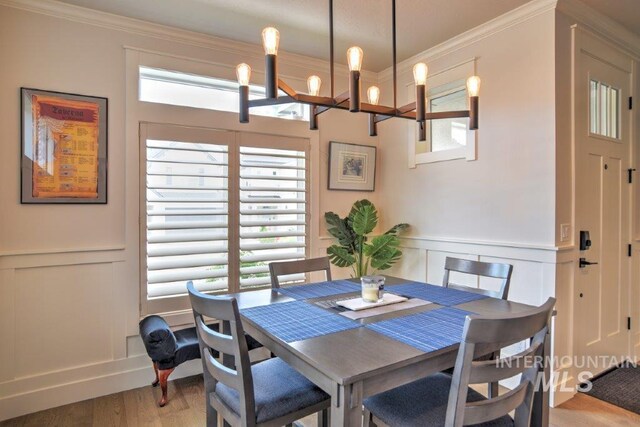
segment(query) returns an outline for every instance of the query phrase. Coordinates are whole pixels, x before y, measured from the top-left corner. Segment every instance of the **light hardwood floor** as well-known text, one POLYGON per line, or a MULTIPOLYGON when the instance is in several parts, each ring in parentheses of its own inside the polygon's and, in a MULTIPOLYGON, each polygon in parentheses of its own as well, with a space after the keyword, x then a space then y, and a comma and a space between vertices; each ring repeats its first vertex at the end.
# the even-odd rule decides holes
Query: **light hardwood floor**
MULTIPOLYGON (((172 426, 180 427, 203 426, 205 422, 204 392, 202 378, 198 376, 194 376, 169 382, 169 404, 162 409, 155 404, 160 395, 160 389, 149 386, 84 401, 31 414, 0 423, 0 427, 17 426, 172 426)), ((551 427, 577 426, 584 427, 609 426, 640 426, 640 416, 594 398, 580 394, 559 407, 551 409, 551 427)), ((315 426, 315 421, 311 416, 303 420, 304 427, 315 426)))

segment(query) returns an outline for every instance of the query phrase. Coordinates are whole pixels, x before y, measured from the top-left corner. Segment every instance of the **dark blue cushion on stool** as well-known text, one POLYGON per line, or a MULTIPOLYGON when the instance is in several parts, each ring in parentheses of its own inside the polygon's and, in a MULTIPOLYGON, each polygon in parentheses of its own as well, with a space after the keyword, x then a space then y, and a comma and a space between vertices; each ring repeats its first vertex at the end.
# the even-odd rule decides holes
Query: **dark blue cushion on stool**
MULTIPOLYGON (((272 358, 256 364, 251 367, 253 379, 256 410, 256 422, 260 423, 275 419, 288 414, 321 403, 331 397, 280 359, 272 358)), ((240 414, 240 406, 239 395, 237 391, 219 382, 216 385, 215 394, 237 414, 240 414)))
POLYGON ((148 354, 152 361, 156 362, 173 358, 178 347, 175 335, 166 322, 162 317, 156 315, 152 315, 146 317, 139 322, 139 331, 148 354))

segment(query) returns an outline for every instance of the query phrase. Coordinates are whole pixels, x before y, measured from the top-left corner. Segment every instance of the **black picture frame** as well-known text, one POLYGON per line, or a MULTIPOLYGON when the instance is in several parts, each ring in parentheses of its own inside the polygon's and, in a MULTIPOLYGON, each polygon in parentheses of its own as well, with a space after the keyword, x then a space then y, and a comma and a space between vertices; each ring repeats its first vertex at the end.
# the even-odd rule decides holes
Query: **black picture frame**
MULTIPOLYGON (((21 175, 20 180, 21 204, 108 204, 108 98, 22 87, 20 91, 21 105, 21 175), (35 145, 42 129, 35 130, 36 122, 47 120, 65 130, 75 122, 93 122, 97 129, 97 149, 94 154, 87 151, 86 147, 91 145, 81 140, 77 140, 70 134, 65 134, 60 131, 54 134, 66 136, 69 146, 62 149, 70 150, 65 155, 71 163, 67 164, 56 164, 56 155, 61 155, 56 150, 59 140, 48 137, 55 132, 47 132, 47 150, 52 152, 39 156, 47 160, 39 163, 35 157, 35 145), (46 165, 47 172, 40 170, 50 180, 57 182, 68 176, 69 183, 63 183, 39 195, 34 184, 34 168, 43 169, 42 164, 46 165), (83 179, 87 182, 91 180, 91 174, 95 174, 95 197, 85 189, 76 187, 83 179), (33 106, 35 97, 44 97, 50 101, 43 101, 39 111, 46 110, 49 115, 45 120, 43 115, 36 116, 33 106), (88 108, 59 106, 74 101, 84 103, 88 108), (90 166, 92 161, 96 161, 95 170, 90 166), (86 176, 89 169, 89 176, 82 177, 82 171, 86 176), (97 112, 97 118, 90 117, 97 112), (79 117, 75 121, 69 117, 79 117), (50 117, 57 114, 58 118, 50 117), (88 116, 85 120, 84 113, 88 116)), ((83 134, 87 130, 80 125, 75 127, 77 135, 83 134)))
POLYGON ((368 145, 363 145, 333 141, 330 141, 329 148, 328 183, 328 190, 371 192, 375 191, 375 179, 377 147, 368 145))

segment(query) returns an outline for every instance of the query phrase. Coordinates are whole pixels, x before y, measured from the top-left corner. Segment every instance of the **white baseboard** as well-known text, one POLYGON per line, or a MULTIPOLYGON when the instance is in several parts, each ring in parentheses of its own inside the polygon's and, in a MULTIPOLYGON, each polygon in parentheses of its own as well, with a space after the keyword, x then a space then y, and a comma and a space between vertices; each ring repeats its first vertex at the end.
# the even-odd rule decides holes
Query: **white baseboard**
MULTIPOLYGON (((150 361, 146 355, 142 357, 135 356, 135 367, 67 383, 42 388, 7 396, 0 400, 0 421, 51 408, 132 389, 147 386, 151 387, 154 376, 150 361)), ((185 363, 179 366, 170 377, 171 380, 202 373, 201 361, 197 359, 185 363)), ((95 369, 96 373, 102 370, 102 366, 96 365, 95 369)), ((128 360, 120 365, 128 365, 128 360)))

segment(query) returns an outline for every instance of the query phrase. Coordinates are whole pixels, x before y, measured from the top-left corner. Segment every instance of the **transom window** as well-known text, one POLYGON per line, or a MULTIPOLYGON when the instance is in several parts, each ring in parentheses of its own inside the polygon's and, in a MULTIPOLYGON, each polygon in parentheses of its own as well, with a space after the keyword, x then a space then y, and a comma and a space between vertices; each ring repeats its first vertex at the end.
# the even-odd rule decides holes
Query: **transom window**
MULTIPOLYGON (((140 101, 232 112, 237 113, 239 109, 238 83, 234 81, 147 67, 140 67, 139 96, 140 101)), ((252 114, 284 119, 309 121, 309 109, 302 104, 293 103, 279 105, 256 107, 251 109, 252 114)), ((264 98, 265 94, 264 86, 249 85, 249 99, 264 98)), ((286 95, 283 91, 279 91, 281 95, 286 95)))

